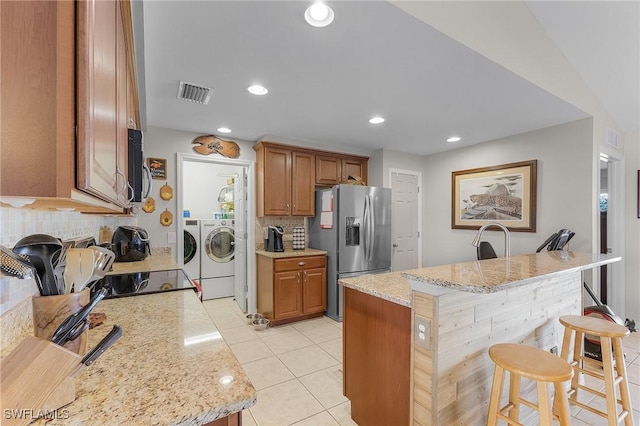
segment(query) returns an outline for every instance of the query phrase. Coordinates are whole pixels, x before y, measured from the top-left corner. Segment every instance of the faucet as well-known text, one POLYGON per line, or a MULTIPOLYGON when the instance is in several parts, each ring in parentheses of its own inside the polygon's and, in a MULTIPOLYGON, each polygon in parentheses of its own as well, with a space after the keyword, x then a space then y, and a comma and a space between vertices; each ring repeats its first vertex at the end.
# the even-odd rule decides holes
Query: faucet
POLYGON ((486 228, 494 226, 501 228, 505 235, 505 257, 510 257, 510 233, 506 227, 499 223, 489 223, 484 225, 479 229, 477 234, 472 243, 473 247, 480 247, 480 239, 482 234, 486 228))

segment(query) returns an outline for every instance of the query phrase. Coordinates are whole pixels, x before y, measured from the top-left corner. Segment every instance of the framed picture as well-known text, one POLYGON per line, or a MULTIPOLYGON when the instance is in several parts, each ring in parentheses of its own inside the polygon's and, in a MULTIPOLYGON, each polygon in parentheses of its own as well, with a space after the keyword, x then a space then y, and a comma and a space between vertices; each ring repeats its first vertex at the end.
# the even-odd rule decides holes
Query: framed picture
POLYGON ((167 165, 167 160, 158 158, 146 158, 147 165, 151 173, 152 179, 167 179, 166 173, 167 171, 166 167, 167 165))
POLYGON ((510 231, 529 232, 536 232, 536 208, 537 160, 528 161, 452 172, 452 212, 451 223, 452 229, 477 229, 490 222, 497 222, 507 227, 510 231))

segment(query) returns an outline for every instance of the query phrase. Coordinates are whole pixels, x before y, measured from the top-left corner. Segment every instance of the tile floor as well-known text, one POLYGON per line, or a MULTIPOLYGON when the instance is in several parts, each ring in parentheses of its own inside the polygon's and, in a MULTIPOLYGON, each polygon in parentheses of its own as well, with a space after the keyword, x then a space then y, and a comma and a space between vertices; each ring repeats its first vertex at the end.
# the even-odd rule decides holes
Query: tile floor
MULTIPOLYGON (((342 394, 342 324, 325 317, 298 322, 257 332, 247 324, 245 316, 232 298, 205 301, 204 306, 229 346, 236 356, 258 393, 258 403, 243 413, 243 426, 293 426, 358 425, 350 419, 350 403, 342 394)), ((635 425, 640 425, 640 331, 624 339, 630 389, 635 425)), ((585 410, 572 406, 572 426, 597 426, 608 424, 605 420, 585 410)), ((592 397, 594 407, 602 409, 605 405, 596 397, 592 397)))

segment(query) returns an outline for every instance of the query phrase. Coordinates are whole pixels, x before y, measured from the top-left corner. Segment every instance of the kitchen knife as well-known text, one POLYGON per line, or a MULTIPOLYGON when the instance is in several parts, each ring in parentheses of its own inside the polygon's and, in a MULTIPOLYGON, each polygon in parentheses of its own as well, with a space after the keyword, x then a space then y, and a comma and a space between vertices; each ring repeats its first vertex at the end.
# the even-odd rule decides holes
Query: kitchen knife
POLYGON ((94 294, 90 302, 77 312, 66 318, 58 327, 53 334, 51 340, 54 344, 63 345, 69 336, 78 325, 79 323, 83 322, 87 319, 88 315, 98 302, 104 298, 107 292, 107 289, 103 288, 94 294))
POLYGON ((81 369, 92 364, 95 360, 111 346, 122 336, 122 328, 118 325, 114 325, 111 331, 90 351, 82 358, 80 365, 73 373, 71 376, 75 376, 81 369))

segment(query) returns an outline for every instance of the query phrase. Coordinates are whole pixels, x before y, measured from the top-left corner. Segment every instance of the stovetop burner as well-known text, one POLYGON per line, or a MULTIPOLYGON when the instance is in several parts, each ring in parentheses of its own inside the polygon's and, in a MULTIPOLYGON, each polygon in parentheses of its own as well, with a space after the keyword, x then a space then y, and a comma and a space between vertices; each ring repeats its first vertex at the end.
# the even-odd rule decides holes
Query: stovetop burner
POLYGON ((107 275, 95 283, 92 287, 92 293, 102 288, 106 288, 108 291, 104 299, 112 298, 132 296, 170 291, 190 289, 197 291, 190 280, 181 269, 174 269, 161 271, 131 273, 112 275, 107 275))

